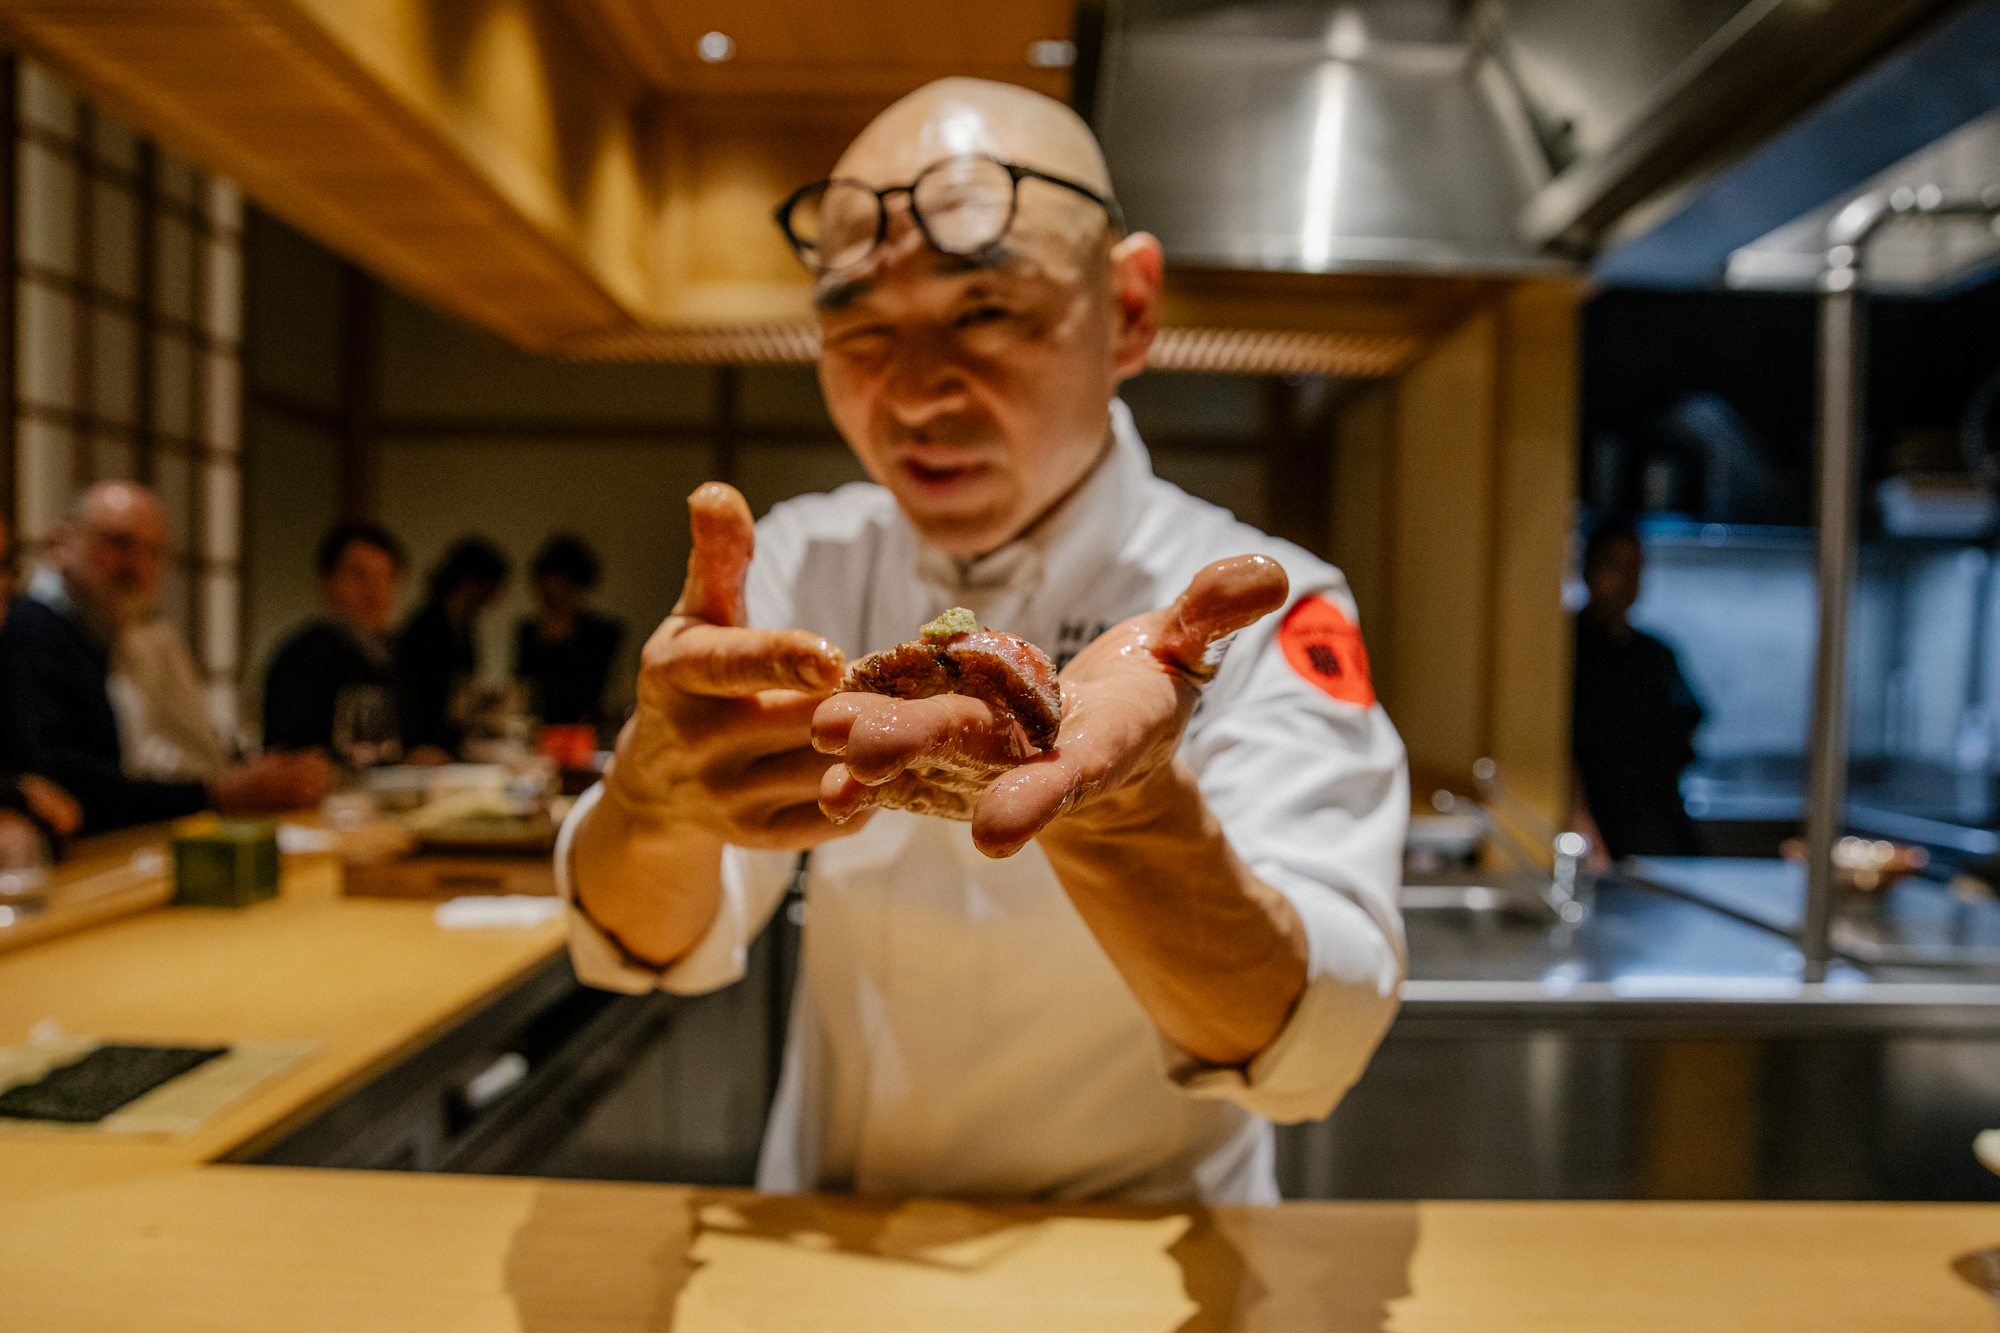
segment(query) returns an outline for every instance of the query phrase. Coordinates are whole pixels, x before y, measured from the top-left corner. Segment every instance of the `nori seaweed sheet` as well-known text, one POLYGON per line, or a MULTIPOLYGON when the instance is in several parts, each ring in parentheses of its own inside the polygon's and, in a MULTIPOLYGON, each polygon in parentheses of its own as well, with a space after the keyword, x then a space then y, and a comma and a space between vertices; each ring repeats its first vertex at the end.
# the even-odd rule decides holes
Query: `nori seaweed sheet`
POLYGON ((36 1082, 20 1085, 0 1093, 0 1117, 82 1124, 96 1122, 162 1084, 228 1051, 228 1047, 200 1047, 121 1045, 100 1046, 77 1061, 49 1072, 36 1082))

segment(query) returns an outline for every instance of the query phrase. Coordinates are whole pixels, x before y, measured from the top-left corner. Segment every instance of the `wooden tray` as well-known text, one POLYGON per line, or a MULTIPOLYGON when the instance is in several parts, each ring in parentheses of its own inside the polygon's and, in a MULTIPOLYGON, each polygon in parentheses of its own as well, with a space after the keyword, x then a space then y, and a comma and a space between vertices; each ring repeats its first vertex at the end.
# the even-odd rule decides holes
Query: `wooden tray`
POLYGON ((465 856, 551 854, 559 831, 558 825, 545 818, 531 819, 468 818, 412 829, 412 835, 420 849, 428 854, 465 856))
POLYGON ((467 895, 510 895, 553 896, 556 892, 552 860, 547 856, 469 856, 427 853, 371 864, 346 865, 344 891, 348 896, 442 900, 467 895))

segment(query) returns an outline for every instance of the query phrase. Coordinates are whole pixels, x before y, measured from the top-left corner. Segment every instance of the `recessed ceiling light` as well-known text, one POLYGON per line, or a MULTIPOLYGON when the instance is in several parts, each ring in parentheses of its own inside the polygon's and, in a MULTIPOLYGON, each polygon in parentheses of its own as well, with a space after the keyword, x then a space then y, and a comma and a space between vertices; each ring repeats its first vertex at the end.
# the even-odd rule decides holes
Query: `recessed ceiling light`
POLYGON ((734 56, 736 48, 735 42, 726 34, 719 31, 711 31, 699 37, 696 47, 699 58, 706 63, 719 63, 728 61, 734 56))
POLYGON ((1031 42, 1027 50, 1028 64, 1038 68, 1068 68, 1074 63, 1076 51, 1074 43, 1068 40, 1056 39, 1044 39, 1031 42))

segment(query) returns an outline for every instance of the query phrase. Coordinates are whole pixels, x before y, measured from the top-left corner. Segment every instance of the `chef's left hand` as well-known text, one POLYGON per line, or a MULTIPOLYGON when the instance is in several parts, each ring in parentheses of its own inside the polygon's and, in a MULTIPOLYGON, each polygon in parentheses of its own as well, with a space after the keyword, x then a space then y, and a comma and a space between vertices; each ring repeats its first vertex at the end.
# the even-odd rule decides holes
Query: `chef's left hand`
POLYGON ((820 790, 820 809, 838 822, 871 807, 902 808, 970 820, 975 844, 990 857, 1010 856, 1057 819, 1115 823, 1127 804, 1142 803, 1146 779, 1167 774, 1199 693, 1215 669, 1205 661, 1208 645, 1283 605, 1289 588, 1282 567, 1266 557, 1246 554, 1203 567, 1171 606, 1122 621, 1085 648, 1060 675, 1064 714, 1054 748, 1031 755, 1018 725, 969 696, 950 695, 910 701, 857 692, 839 693, 818 707, 813 720, 814 747, 844 760, 826 772, 820 790))

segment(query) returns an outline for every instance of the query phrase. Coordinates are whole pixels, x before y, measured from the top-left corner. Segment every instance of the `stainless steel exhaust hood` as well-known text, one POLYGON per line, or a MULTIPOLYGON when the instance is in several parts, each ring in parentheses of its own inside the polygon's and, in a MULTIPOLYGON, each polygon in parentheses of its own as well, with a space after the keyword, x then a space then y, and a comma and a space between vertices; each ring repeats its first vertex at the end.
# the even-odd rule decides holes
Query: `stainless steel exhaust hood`
POLYGON ((1377 0, 1112 0, 1094 91, 1094 118, 1129 221, 1159 234, 1176 264, 1262 270, 1514 274, 1563 269, 1683 206, 1689 187, 1745 155, 1914 32, 1969 0, 1377 0))
POLYGON ((1179 0, 1135 0, 1118 11, 1106 43, 1095 118, 1127 220, 1160 236, 1173 262, 1201 266, 1322 272, 1361 270, 1517 273, 1563 266, 1519 240, 1515 218, 1550 174, 1530 124, 1496 64, 1463 39, 1455 5, 1445 0, 1383 0, 1354 4, 1202 4, 1179 0))

